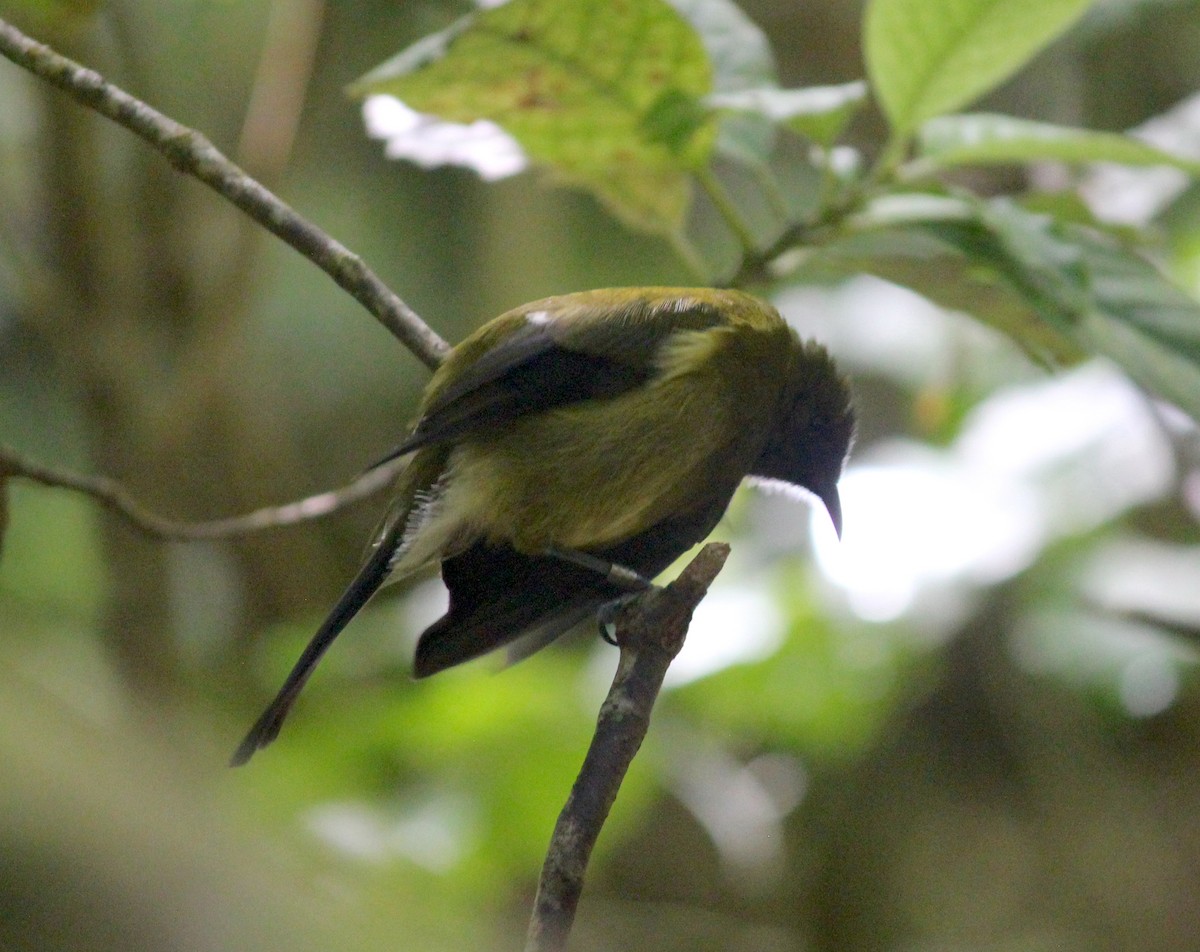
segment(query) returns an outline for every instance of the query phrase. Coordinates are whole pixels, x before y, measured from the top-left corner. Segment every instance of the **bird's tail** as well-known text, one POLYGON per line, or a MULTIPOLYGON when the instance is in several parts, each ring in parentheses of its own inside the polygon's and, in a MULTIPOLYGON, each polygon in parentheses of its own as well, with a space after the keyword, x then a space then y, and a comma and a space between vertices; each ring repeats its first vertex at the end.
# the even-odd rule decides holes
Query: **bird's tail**
POLYGON ((243 765, 258 750, 272 742, 277 736, 290 708, 326 650, 349 622, 389 577, 394 548, 388 535, 384 535, 306 647, 274 699, 254 724, 231 758, 231 766, 243 765))

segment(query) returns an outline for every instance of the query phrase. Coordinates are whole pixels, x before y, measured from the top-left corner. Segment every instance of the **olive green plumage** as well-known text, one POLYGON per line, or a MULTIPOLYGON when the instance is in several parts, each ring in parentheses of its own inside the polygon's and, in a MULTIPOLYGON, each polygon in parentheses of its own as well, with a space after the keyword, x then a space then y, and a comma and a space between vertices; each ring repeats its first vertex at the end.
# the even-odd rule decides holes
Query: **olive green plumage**
POLYGON ((520 638, 526 649, 538 647, 623 592, 610 578, 561 557, 580 552, 651 578, 711 531, 744 476, 802 485, 823 500, 840 529, 836 484, 852 437, 854 421, 847 388, 823 347, 801 341, 772 307, 742 292, 706 289, 637 288, 590 291, 532 302, 493 319, 453 349, 426 388, 413 433, 391 456, 413 453, 362 569, 307 649, 278 696, 234 755, 237 764, 274 738, 287 710, 326 647, 381 583, 438 562, 451 596, 449 612, 421 636, 414 669, 422 677, 520 638))

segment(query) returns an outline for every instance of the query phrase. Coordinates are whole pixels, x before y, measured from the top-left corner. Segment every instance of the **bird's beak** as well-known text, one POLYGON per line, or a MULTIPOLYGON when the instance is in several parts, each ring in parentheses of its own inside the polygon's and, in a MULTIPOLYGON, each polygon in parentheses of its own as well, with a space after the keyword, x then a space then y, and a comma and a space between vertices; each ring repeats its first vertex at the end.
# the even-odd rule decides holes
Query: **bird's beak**
POLYGON ((833 485, 816 493, 824 504, 830 517, 837 536, 840 540, 842 533, 842 513, 840 499, 836 485, 833 485))

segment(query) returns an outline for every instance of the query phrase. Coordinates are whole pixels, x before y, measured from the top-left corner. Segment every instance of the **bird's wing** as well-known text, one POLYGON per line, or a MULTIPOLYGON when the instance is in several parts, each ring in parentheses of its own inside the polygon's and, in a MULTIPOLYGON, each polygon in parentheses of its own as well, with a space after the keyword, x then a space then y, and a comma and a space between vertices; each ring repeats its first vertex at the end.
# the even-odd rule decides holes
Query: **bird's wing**
POLYGON ((522 314, 513 316, 516 328, 455 374, 429 401, 411 436, 376 465, 424 446, 441 443, 486 430, 522 416, 581 401, 614 397, 648 381, 657 370, 658 348, 677 331, 706 329, 727 323, 719 308, 699 300, 634 299, 622 304, 616 315, 602 304, 576 306, 561 314, 531 306, 522 314))
MULTIPOLYGON (((506 645, 516 646, 510 657, 515 661, 532 653, 595 612, 603 604, 628 592, 597 572, 551 556, 520 554, 506 544, 492 544, 480 541, 442 563, 442 575, 450 594, 449 611, 420 636, 414 662, 414 676, 423 678, 506 645)), ((709 501, 703 508, 668 519, 612 547, 592 553, 601 559, 628 568, 647 578, 654 578, 713 529, 728 503, 732 490, 709 501)))

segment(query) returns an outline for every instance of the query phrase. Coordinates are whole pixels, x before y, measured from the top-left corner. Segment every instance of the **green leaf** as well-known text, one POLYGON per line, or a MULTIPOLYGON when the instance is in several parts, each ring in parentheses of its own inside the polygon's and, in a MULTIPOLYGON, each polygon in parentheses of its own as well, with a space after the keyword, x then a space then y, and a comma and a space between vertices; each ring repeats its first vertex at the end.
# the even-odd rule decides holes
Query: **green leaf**
POLYGON ((1007 202, 992 202, 983 208, 982 221, 1001 238, 1002 246, 1021 273, 1033 277, 1041 286, 1053 281, 1059 289, 1070 289, 1056 300, 1039 299, 1047 316, 1067 327, 1080 345, 1110 358, 1138 382, 1179 405, 1200 420, 1200 302, 1175 285, 1149 262, 1091 230, 1062 225, 1047 217, 1031 214, 1007 202))
POLYGON ((1171 401, 1200 421, 1200 302, 1173 284, 1153 265, 1096 230, 1063 223, 1002 200, 983 202, 924 195, 892 197, 869 208, 852 223, 857 232, 820 252, 821 263, 855 267, 907 286, 940 304, 962 310, 1007 333, 1032 356, 1059 363, 1091 352, 1111 359, 1139 383, 1171 401))
POLYGON ((981 267, 991 266, 1032 305, 1044 319, 1064 333, 1070 333, 1092 306, 1091 277, 1080 242, 1072 239, 1054 218, 1024 210, 1006 200, 978 203, 973 207, 978 220, 969 225, 978 243, 977 248, 986 252, 977 258, 981 267))
POLYGON ((671 4, 695 29, 709 57, 713 71, 713 89, 720 92, 729 92, 773 84, 777 81, 775 61, 765 34, 737 5, 727 0, 670 0, 671 4))
POLYGON ((867 88, 865 82, 858 81, 840 85, 787 89, 772 87, 761 87, 728 93, 715 93, 707 98, 710 106, 733 111, 759 114, 776 123, 787 127, 820 145, 829 146, 835 142, 866 98, 867 88))
POLYGON ((352 87, 353 94, 389 93, 416 110, 456 122, 491 119, 516 138, 530 158, 567 181, 592 191, 632 224, 653 231, 676 232, 682 225, 690 193, 690 172, 703 166, 711 153, 717 130, 703 99, 712 89, 710 61, 694 28, 664 0, 584 0, 566 5, 552 0, 515 0, 463 19, 438 35, 426 38, 373 71, 352 87))
POLYGON ((738 111, 722 117, 716 147, 717 153, 740 163, 766 168, 778 138, 778 128, 759 113, 738 111))
POLYGON ((1091 272, 1095 305, 1087 314, 1076 332, 1079 340, 1116 362, 1135 380, 1173 402, 1200 421, 1200 303, 1167 280, 1155 267, 1123 250, 1081 235, 1085 261, 1091 272))
POLYGON ((823 250, 808 267, 819 274, 822 268, 834 268, 836 273, 866 272, 910 289, 949 310, 963 312, 1009 337, 1034 361, 1047 367, 1078 361, 1085 353, 1070 335, 1063 333, 993 268, 980 265, 979 260, 990 253, 978 234, 940 224, 890 224, 877 230, 857 234, 823 250))
POLYGON ((1085 130, 996 114, 975 113, 934 118, 923 125, 919 137, 919 153, 922 158, 938 165, 1009 163, 1049 160, 1077 163, 1106 162, 1135 166, 1171 166, 1200 177, 1200 162, 1173 155, 1130 136, 1114 133, 1085 130))
POLYGON ((1068 28, 1080 17, 1093 0, 871 0, 865 15, 864 45, 867 70, 876 94, 897 136, 905 137, 927 119, 949 112, 981 96, 1017 71, 1030 58, 1068 28))

